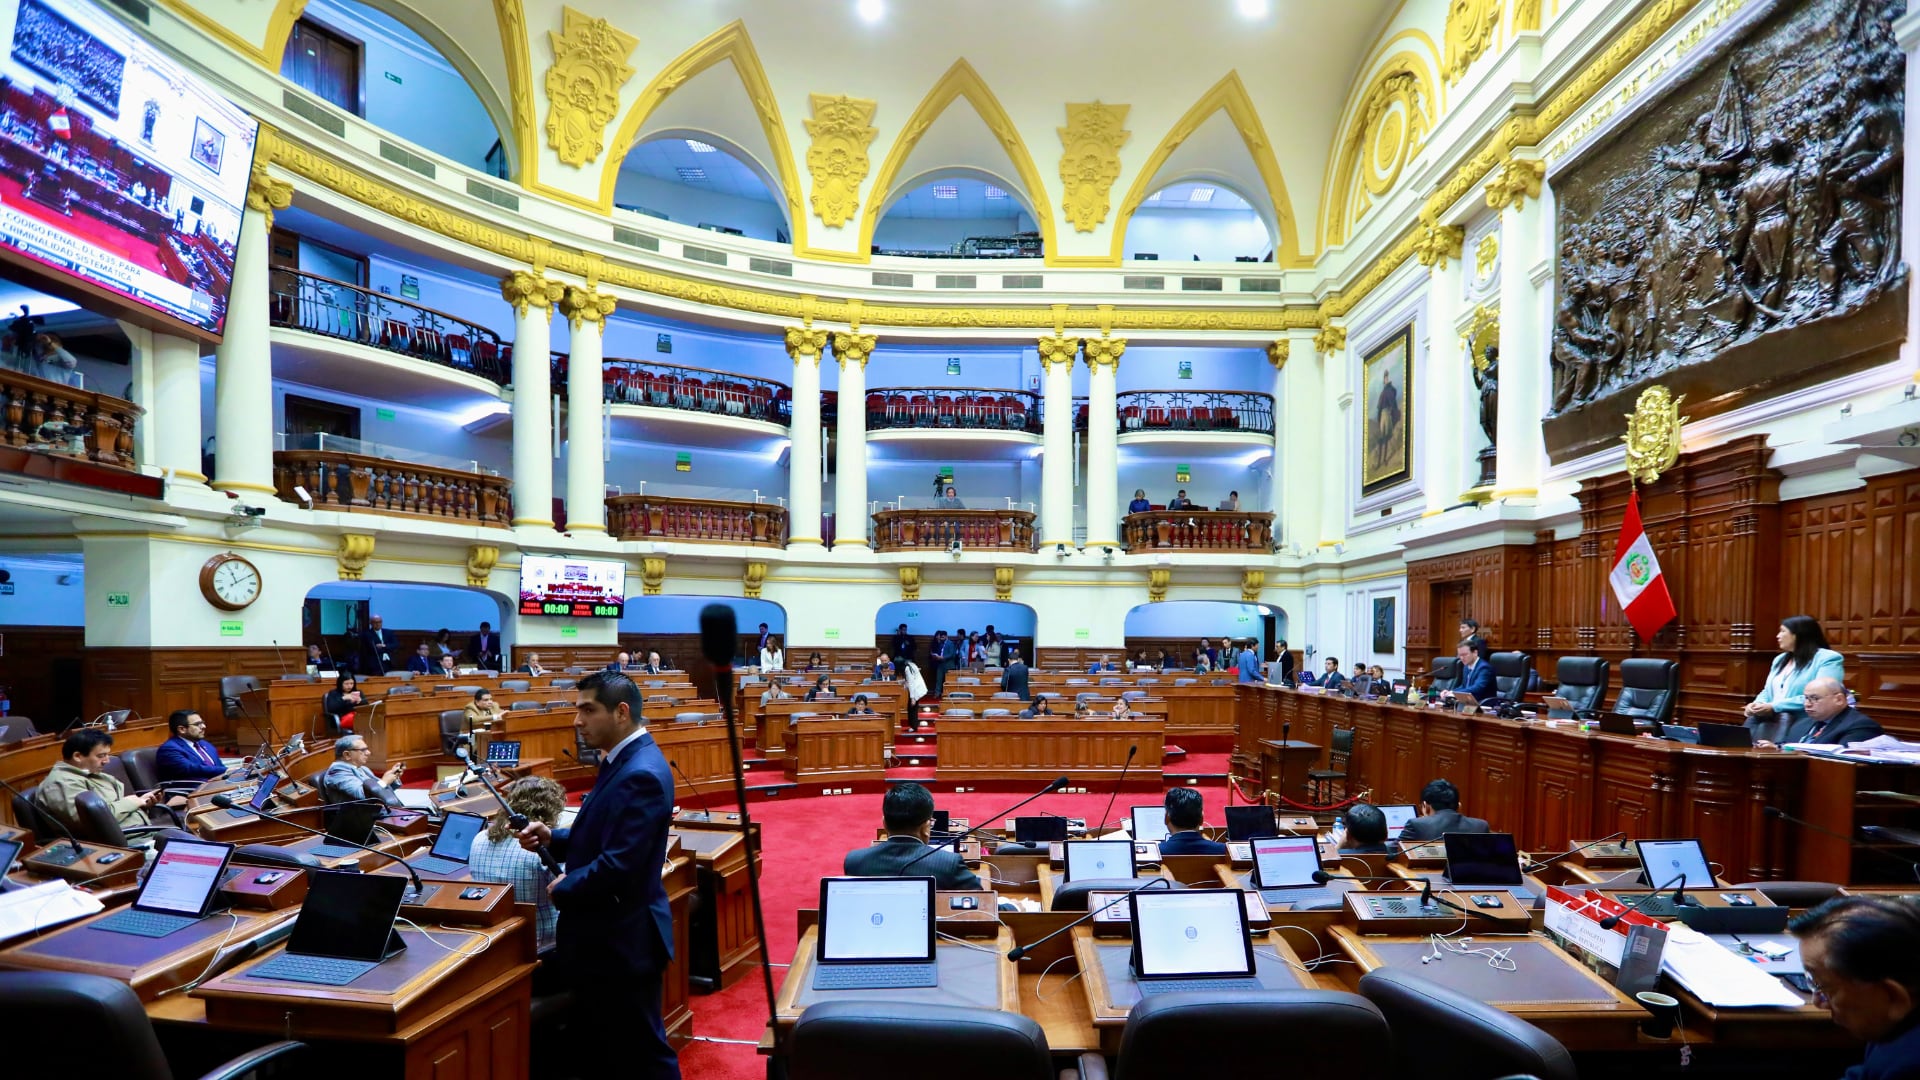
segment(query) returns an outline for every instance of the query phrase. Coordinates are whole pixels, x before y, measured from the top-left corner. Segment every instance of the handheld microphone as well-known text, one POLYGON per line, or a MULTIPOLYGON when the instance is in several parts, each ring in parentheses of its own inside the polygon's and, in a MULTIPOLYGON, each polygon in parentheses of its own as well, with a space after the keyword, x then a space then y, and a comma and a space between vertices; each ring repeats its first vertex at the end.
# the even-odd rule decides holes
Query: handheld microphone
MULTIPOLYGON (((334 842, 378 855, 395 863, 404 869, 411 881, 409 899, 417 898, 425 890, 422 881, 414 867, 398 855, 363 844, 354 843, 315 828, 255 809, 247 803, 235 801, 225 793, 213 796, 212 805, 222 809, 240 810, 255 816, 314 835, 322 837, 330 842, 334 842)), ((358 803, 375 802, 380 800, 354 800, 358 803)), ((348 803, 330 804, 336 806, 351 805, 348 803)))
MULTIPOLYGON (((84 858, 90 853, 90 849, 84 848, 80 845, 66 824, 56 815, 40 810, 36 806, 35 811, 40 819, 49 822, 63 834, 71 848, 71 855, 63 865, 69 865, 84 858)), ((17 789, 3 779, 0 779, 0 787, 4 787, 10 793, 25 800, 25 796, 17 789)), ((50 847, 47 854, 53 853, 50 847)))
MULTIPOLYGON (((1009 814, 1047 794, 1055 792, 1068 785, 1069 776, 1062 774, 1039 792, 984 820, 988 822, 1002 820, 1009 814)), ((944 849, 948 842, 944 840, 942 844, 924 851, 894 872, 894 876, 903 875, 906 869, 937 851, 944 849)), ((966 830, 953 836, 950 841, 956 850, 966 837, 990 827, 984 824, 966 830)))
MULTIPOLYGON (((1640 907, 1652 900, 1670 886, 1678 886, 1683 889, 1687 874, 1683 871, 1672 879, 1662 884, 1652 891, 1626 905, 1626 912, 1637 912, 1640 907)), ((1603 929, 1611 930, 1621 922, 1625 912, 1621 914, 1607 916, 1599 921, 1599 926, 1603 929)), ((1680 903, 1680 891, 1676 889, 1676 904, 1680 903)))
POLYGON ((1016 946, 1005 955, 1008 960, 1017 962, 1039 946, 1055 937, 1089 921, 1110 908, 1130 899, 1134 894, 1159 886, 1164 886, 1170 889, 1176 887, 1170 879, 1158 878, 1128 890, 1121 895, 1060 927, 1028 945, 1016 946))
POLYGON ((1560 860, 1592 848, 1624 838, 1626 834, 1624 830, 1607 837, 1580 845, 1563 852, 1542 860, 1531 862, 1524 870, 1528 873, 1535 873, 1560 860))
POLYGON ((700 808, 699 812, 703 820, 712 821, 712 814, 699 789, 684 772, 676 762, 669 758, 669 763, 673 770, 688 786, 700 808))
POLYGON ((1111 820, 1110 812, 1124 783, 1125 777, 1137 752, 1137 744, 1130 745, 1128 756, 1107 804, 1097 828, 1103 832, 1111 820))
MULTIPOLYGON (((1809 829, 1815 832, 1846 843, 1851 847, 1875 853, 1910 868, 1920 880, 1920 860, 1912 859, 1866 843, 1789 814, 1773 806, 1764 806, 1763 813, 1767 816, 1809 829)), ((1873 836, 1880 826, 1863 826, 1861 831, 1873 836)))
MULTIPOLYGON (((517 833, 528 826, 527 817, 513 809, 495 787, 484 769, 476 772, 477 777, 506 814, 509 826, 517 833)), ((557 878, 564 874, 561 864, 549 847, 543 845, 536 852, 545 867, 557 878)), ((472 766, 467 747, 458 746, 455 753, 471 770, 472 766)))

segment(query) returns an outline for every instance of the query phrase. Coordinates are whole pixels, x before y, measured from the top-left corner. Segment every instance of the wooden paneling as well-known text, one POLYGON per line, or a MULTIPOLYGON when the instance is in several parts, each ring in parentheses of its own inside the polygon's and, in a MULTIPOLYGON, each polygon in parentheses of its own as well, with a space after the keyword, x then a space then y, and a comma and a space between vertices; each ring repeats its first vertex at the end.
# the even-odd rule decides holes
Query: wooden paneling
POLYGON ((886 750, 893 726, 883 717, 857 717, 809 718, 794 722, 788 732, 795 749, 787 764, 798 783, 860 781, 878 781, 884 779, 886 750))
POLYGON ((210 738, 224 745, 247 744, 257 736, 245 721, 230 722, 224 718, 220 697, 220 679, 230 675, 253 675, 266 685, 287 669, 282 667, 281 654, 292 664, 301 660, 296 650, 237 647, 88 647, 82 655, 85 678, 84 710, 88 718, 112 709, 131 708, 140 716, 163 718, 174 709, 195 709, 206 719, 210 738))
POLYGON ((1138 747, 1128 776, 1160 785, 1165 738, 1161 720, 1079 720, 1069 717, 1054 719, 970 719, 942 717, 938 724, 939 746, 936 773, 939 780, 1049 779, 1064 772, 1076 781, 1116 777, 1128 765, 1129 747, 1138 747))
POLYGON ((12 715, 29 718, 40 731, 56 731, 73 720, 74 706, 84 707, 79 668, 83 651, 84 631, 78 627, 42 627, 17 625, 0 628, 4 633, 4 653, 0 655, 0 685, 6 688, 12 715))

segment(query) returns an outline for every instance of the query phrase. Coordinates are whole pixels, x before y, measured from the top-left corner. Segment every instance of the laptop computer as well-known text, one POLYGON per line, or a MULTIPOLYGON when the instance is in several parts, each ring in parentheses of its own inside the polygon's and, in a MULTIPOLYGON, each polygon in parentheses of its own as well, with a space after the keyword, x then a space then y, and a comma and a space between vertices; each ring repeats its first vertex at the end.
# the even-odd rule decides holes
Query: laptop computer
POLYGON ((936 880, 931 876, 894 878, 826 877, 821 882, 816 962, 812 985, 815 990, 876 990, 938 986, 934 912, 936 880))
POLYGON ((1598 728, 1603 732, 1620 735, 1633 736, 1637 735, 1640 729, 1634 718, 1623 714, 1609 712, 1597 714, 1596 721, 1598 728))
POLYGON ((1390 840, 1397 838, 1401 829, 1418 815, 1418 807, 1411 804, 1382 804, 1376 806, 1383 814, 1386 820, 1387 834, 1390 840))
POLYGON ((221 811, 227 819, 244 819, 251 818, 267 813, 274 791, 281 779, 278 774, 270 773, 262 777, 247 801, 247 805, 252 810, 234 808, 221 811))
POLYGON ((1741 724, 1703 723, 1698 723, 1699 745, 1708 747, 1729 748, 1749 748, 1753 746, 1752 730, 1741 724))
POLYGON ((1517 901, 1531 901, 1536 897, 1526 885, 1521 869, 1516 843, 1511 833, 1470 833, 1448 832, 1443 837, 1446 858, 1445 879, 1451 885, 1476 889, 1508 891, 1517 901))
POLYGON ((452 873, 464 869, 468 864, 472 842, 485 828, 486 819, 479 815, 460 812, 447 812, 429 855, 410 861, 417 871, 429 873, 452 873))
POLYGON ((1229 806, 1224 809, 1229 841, 1244 842, 1260 836, 1273 836, 1278 834, 1277 821, 1272 808, 1264 805, 1229 806))
POLYGON ((1169 836, 1166 820, 1166 810, 1163 804, 1130 807, 1130 834, 1135 841, 1147 843, 1158 843, 1169 836))
POLYGON ((1015 817, 1015 841, 1022 844, 1041 844, 1066 840, 1068 835, 1068 822, 1066 818, 1051 816, 1034 816, 1030 817, 1015 817))
POLYGON ((329 840, 308 849, 315 856, 334 858, 352 855, 371 839, 373 827, 384 807, 370 803, 346 803, 331 808, 326 817, 326 829, 329 840))
POLYGON ((307 870, 308 889, 284 951, 248 971, 247 977, 334 986, 346 986, 407 947, 393 926, 410 880, 404 875, 362 874, 353 871, 307 870))
POLYGON ((518 740, 489 740, 486 750, 486 764, 501 769, 508 769, 517 767, 520 761, 522 742, 518 740))
POLYGON ((1264 902, 1271 906, 1287 904, 1302 908, 1336 901, 1336 891, 1314 881, 1313 875, 1322 869, 1315 838, 1310 836, 1259 838, 1251 841, 1253 868, 1251 880, 1264 902))
POLYGON ((1262 988, 1254 972, 1255 959, 1241 890, 1221 888, 1139 892, 1132 895, 1130 916, 1133 936, 1132 967, 1142 997, 1177 992, 1255 990, 1262 988))
POLYGON ((1095 879, 1131 878, 1135 876, 1137 868, 1135 849, 1132 840, 1070 840, 1063 843, 1064 882, 1095 879))
POLYGON ((141 937, 161 938, 196 924, 211 913, 234 845, 177 838, 170 840, 157 857, 131 907, 90 924, 92 929, 141 937))

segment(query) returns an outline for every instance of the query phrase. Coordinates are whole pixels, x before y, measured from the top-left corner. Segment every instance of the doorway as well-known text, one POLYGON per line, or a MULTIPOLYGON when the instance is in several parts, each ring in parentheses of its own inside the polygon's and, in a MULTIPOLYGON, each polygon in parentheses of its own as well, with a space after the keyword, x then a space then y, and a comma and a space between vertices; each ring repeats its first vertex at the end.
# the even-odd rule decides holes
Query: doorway
POLYGON ((1451 655, 1457 642, 1457 628, 1462 621, 1472 616, 1472 584, 1470 579, 1436 583, 1432 586, 1431 621, 1429 640, 1439 654, 1451 655))

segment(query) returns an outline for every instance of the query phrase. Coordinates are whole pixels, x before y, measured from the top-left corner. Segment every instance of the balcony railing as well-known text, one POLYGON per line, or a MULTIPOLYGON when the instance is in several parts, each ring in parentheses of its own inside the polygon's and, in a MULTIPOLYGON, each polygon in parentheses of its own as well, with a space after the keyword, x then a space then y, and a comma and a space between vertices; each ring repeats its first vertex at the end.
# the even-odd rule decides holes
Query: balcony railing
POLYGON ((875 548, 879 551, 945 550, 958 539, 963 549, 992 549, 1031 552, 1036 550, 1035 516, 1032 512, 1003 509, 899 509, 881 511, 873 515, 875 548))
POLYGON ((1271 552, 1273 514, 1269 512, 1178 510, 1157 510, 1126 515, 1123 522, 1123 537, 1129 554, 1176 550, 1267 554, 1271 552))
POLYGON ((1272 396, 1264 393, 1238 391, 1141 390, 1117 393, 1120 432, 1171 431, 1226 432, 1272 435, 1274 431, 1272 396))
POLYGON ((493 331, 454 316, 341 281, 299 271, 277 268, 272 271, 271 316, 273 325, 344 340, 475 374, 502 386, 510 382, 511 346, 493 331))
POLYGON ((874 388, 865 396, 868 430, 906 429, 972 429, 1040 433, 1041 421, 1038 395, 1031 392, 964 387, 939 389, 913 388, 874 388))
MULTIPOLYGON (((388 449, 354 440, 317 435, 285 436, 286 448, 274 450, 274 482, 281 500, 297 504, 302 501, 295 487, 304 488, 314 509, 422 517, 500 527, 511 527, 511 480, 468 463, 466 468, 448 458, 429 464, 358 451, 388 449)), ((433 456, 401 451, 424 460, 433 456)))
POLYGON ((4 409, 4 441, 9 446, 131 470, 135 468, 133 449, 135 423, 145 410, 130 401, 70 386, 0 366, 0 409, 4 409))
POLYGON ((617 540, 681 540, 693 542, 784 548, 788 538, 788 514, 785 506, 769 503, 738 502, 641 494, 612 496, 605 500, 608 532, 617 540))
MULTIPOLYGON (((622 359, 603 362, 603 400, 609 403, 655 407, 752 419, 788 426, 791 414, 791 388, 775 381, 687 365, 666 364, 622 359)), ((562 394, 566 385, 566 355, 556 354, 553 383, 562 394)))

